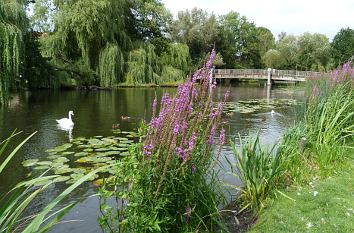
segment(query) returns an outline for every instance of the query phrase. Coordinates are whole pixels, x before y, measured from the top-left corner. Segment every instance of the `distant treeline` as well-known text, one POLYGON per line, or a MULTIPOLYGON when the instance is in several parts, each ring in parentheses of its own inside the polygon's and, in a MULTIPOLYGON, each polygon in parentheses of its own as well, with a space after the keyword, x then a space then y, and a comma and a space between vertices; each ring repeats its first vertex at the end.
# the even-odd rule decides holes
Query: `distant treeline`
POLYGON ((5 102, 10 89, 21 88, 51 88, 66 85, 98 85, 104 87, 113 87, 119 84, 135 85, 177 83, 184 79, 193 70, 200 65, 214 45, 218 53, 214 65, 221 68, 267 68, 309 70, 321 71, 333 69, 345 61, 354 57, 354 32, 351 28, 341 29, 330 43, 326 35, 305 33, 299 37, 282 33, 276 39, 269 29, 257 25, 235 11, 219 17, 200 9, 179 12, 175 19, 159 0, 154 0, 34 0, 0 0, 0 102, 5 102))

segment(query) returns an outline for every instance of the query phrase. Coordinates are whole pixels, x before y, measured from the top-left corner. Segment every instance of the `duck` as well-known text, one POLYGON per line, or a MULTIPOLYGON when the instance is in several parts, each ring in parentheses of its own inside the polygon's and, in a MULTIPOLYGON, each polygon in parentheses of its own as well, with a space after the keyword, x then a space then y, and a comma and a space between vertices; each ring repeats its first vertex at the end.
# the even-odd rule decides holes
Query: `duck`
POLYGON ((121 124, 116 123, 118 124, 113 124, 112 127, 112 129, 118 129, 120 125, 121 124))
POLYGON ((69 111, 68 116, 70 118, 64 118, 57 120, 56 120, 59 125, 63 128, 70 128, 74 126, 74 122, 72 120, 71 115, 74 115, 73 111, 69 111))
POLYGON ((230 112, 226 113, 227 116, 232 117, 234 114, 234 112, 230 112))
POLYGON ((128 116, 127 116, 121 116, 122 121, 123 120, 128 120, 132 118, 128 116))

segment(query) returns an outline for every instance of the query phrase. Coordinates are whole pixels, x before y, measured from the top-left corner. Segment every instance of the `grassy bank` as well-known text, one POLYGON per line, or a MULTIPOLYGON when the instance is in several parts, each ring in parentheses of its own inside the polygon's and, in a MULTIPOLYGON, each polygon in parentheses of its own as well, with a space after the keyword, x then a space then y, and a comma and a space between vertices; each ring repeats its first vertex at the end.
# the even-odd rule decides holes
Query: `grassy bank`
POLYGON ((319 232, 354 232, 353 214, 354 202, 353 194, 354 190, 353 154, 354 130, 354 70, 350 62, 341 67, 330 76, 317 77, 307 82, 308 98, 305 104, 295 111, 300 115, 294 125, 272 149, 266 148, 260 142, 258 138, 244 140, 238 149, 234 144, 235 164, 231 164, 235 175, 242 179, 243 187, 234 187, 241 192, 236 205, 246 213, 253 212, 254 218, 250 220, 250 224, 258 218, 251 232, 304 232, 308 231, 319 232))
POLYGON ((253 233, 262 232, 354 232, 354 155, 354 151, 352 150, 347 153, 351 156, 339 171, 333 171, 335 174, 324 179, 314 179, 304 186, 293 186, 289 188, 284 192, 289 198, 281 196, 262 212, 255 226, 249 231, 253 233))

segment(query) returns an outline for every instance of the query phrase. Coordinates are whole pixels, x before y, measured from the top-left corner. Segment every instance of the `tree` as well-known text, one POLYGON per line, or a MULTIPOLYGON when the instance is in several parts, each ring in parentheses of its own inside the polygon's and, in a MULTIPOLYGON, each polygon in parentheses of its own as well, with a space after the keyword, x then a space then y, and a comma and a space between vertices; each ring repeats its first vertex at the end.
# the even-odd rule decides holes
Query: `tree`
POLYGON ((299 46, 298 43, 298 39, 296 36, 292 35, 287 35, 277 42, 276 47, 277 51, 279 51, 283 60, 282 69, 297 69, 298 57, 297 58, 299 46))
POLYGON ((275 47, 275 39, 271 31, 268 29, 264 27, 257 27, 257 33, 259 44, 260 52, 260 56, 263 57, 265 53, 271 49, 274 49, 275 47))
POLYGON ((223 55, 225 63, 227 68, 239 68, 243 67, 252 68, 261 68, 261 60, 259 42, 258 32, 256 27, 253 23, 248 21, 246 17, 240 15, 236 12, 231 12, 225 15, 224 15, 219 18, 219 38, 218 47, 223 55))
POLYGON ((308 33, 305 33, 298 38, 298 54, 297 58, 298 62, 298 68, 304 70, 325 70, 330 58, 330 46, 328 38, 325 35, 317 33, 312 34, 308 33))
POLYGON ((200 65, 206 54, 210 51, 214 44, 216 40, 218 35, 218 31, 217 22, 215 15, 206 13, 208 12, 195 8, 191 11, 187 11, 189 10, 179 12, 177 20, 172 23, 171 30, 171 35, 173 40, 180 43, 184 43, 188 45, 190 53, 192 59, 194 64, 200 65))
POLYGON ((333 55, 334 61, 336 66, 345 62, 350 59, 353 59, 354 51, 354 30, 349 28, 342 28, 335 36, 331 44, 332 50, 333 48, 333 55))
POLYGON ((270 68, 274 68, 278 69, 282 67, 284 62, 284 60, 282 54, 278 51, 274 49, 271 49, 267 51, 262 58, 264 63, 266 67, 270 68))
POLYGON ((22 66, 24 59, 24 33, 27 27, 28 21, 25 12, 25 1, 15 0, 2 0, 0 6, 0 105, 6 103, 8 98, 9 90, 16 80, 19 81, 22 75, 21 72, 22 66))

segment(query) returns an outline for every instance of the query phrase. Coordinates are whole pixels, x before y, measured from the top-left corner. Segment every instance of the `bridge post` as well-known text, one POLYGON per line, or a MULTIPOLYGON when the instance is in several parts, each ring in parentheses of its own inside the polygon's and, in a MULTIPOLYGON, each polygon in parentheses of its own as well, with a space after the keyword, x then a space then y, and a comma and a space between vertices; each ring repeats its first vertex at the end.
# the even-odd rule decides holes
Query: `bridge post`
POLYGON ((272 85, 271 80, 271 73, 272 69, 270 68, 267 69, 268 72, 267 85, 270 86, 272 85))

